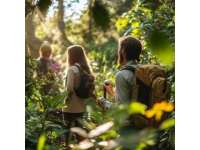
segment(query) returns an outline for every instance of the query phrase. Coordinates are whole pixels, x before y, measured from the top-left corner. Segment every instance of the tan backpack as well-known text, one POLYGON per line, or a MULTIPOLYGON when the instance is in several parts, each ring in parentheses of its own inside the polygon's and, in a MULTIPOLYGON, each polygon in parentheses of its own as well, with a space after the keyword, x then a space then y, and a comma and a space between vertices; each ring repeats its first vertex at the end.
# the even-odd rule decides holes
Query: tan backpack
MULTIPOLYGON (((149 65, 142 65, 136 68, 130 67, 132 66, 127 66, 120 70, 131 70, 134 74, 134 83, 133 87, 132 100, 135 101, 145 104, 147 106, 147 110, 151 109, 155 103, 160 103, 165 100, 167 101, 170 99, 171 91, 171 82, 167 79, 167 75, 166 71, 162 68, 155 65, 147 64, 149 65)), ((168 113, 164 112, 159 122, 155 121, 155 117, 149 118, 144 117, 146 116, 139 115, 135 115, 131 116, 131 119, 136 127, 138 128, 153 127, 157 128, 164 120, 168 118, 168 113)))

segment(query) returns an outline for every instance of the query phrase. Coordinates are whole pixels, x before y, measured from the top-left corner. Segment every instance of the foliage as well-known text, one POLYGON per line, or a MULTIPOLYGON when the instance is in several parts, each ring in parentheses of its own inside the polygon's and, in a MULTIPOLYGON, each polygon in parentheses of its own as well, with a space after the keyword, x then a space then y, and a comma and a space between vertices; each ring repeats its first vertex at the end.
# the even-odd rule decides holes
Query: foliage
MULTIPOLYGON (((52 97, 52 92, 50 90, 49 95, 44 95, 42 88, 43 84, 48 81, 48 77, 44 75, 42 78, 38 78, 35 74, 37 70, 38 66, 37 65, 37 61, 33 59, 31 55, 27 55, 29 56, 26 56, 25 69, 26 69, 25 73, 25 121, 26 149, 36 149, 37 145, 39 149, 48 149, 49 145, 50 145, 58 147, 62 147, 62 143, 59 143, 59 142, 58 138, 62 137, 65 132, 66 132, 63 127, 63 123, 58 114, 62 114, 61 113, 59 109, 66 107, 63 104, 64 99, 67 97, 68 93, 64 92, 65 93, 55 93, 55 91, 52 97)), ((58 77, 54 82, 57 84, 58 77)))
MULTIPOLYGON (((65 17, 65 32, 69 39, 73 43, 82 45, 85 49, 91 65, 95 74, 95 86, 98 97, 103 95, 101 88, 102 83, 106 79, 115 82, 115 76, 120 67, 117 63, 117 42, 118 38, 124 35, 132 35, 140 39, 143 44, 143 52, 141 56, 140 64, 155 64, 160 66, 166 68, 168 72, 168 76, 172 83, 172 90, 170 103, 163 102, 162 104, 156 104, 150 111, 145 111, 145 106, 139 103, 133 103, 129 106, 121 106, 116 110, 112 112, 105 112, 98 107, 94 99, 85 99, 85 106, 84 119, 79 121, 84 127, 84 129, 72 128, 71 132, 80 134, 87 139, 83 142, 78 144, 77 142, 72 140, 70 146, 74 149, 134 149, 141 150, 150 148, 154 150, 168 149, 170 150, 174 149, 175 121, 175 113, 174 109, 175 97, 175 62, 174 58, 175 42, 175 5, 173 0, 139 0, 109 1, 89 0, 87 9, 83 11, 78 21, 73 21, 73 16, 69 17, 65 17), (169 112, 170 119, 165 121, 158 129, 153 129, 135 130, 131 127, 126 130, 123 126, 128 124, 127 119, 131 114, 139 113, 148 117, 156 116, 159 121, 163 111, 169 112), (104 14, 94 14, 99 9, 103 10, 104 14)), ((26 111, 26 149, 36 149, 37 147, 43 149, 64 149, 64 136, 66 131, 63 123, 59 117, 55 117, 56 112, 63 107, 62 102, 68 93, 63 93, 62 81, 56 75, 55 70, 50 74, 39 79, 36 77, 35 72, 37 69, 37 62, 31 56, 27 56, 26 59, 25 85, 26 89, 25 93, 26 111), (47 82, 50 75, 55 77, 54 87, 48 95, 45 97, 40 87, 47 82)), ((48 40, 52 42, 53 51, 56 61, 60 63, 62 68, 65 68, 66 56, 66 49, 61 47, 62 45, 59 40, 59 31, 57 25, 58 14, 55 10, 53 18, 46 18, 43 22, 35 16, 34 22, 36 25, 36 36, 42 40, 48 40)), ((112 103, 115 100, 109 95, 108 98, 112 103)))

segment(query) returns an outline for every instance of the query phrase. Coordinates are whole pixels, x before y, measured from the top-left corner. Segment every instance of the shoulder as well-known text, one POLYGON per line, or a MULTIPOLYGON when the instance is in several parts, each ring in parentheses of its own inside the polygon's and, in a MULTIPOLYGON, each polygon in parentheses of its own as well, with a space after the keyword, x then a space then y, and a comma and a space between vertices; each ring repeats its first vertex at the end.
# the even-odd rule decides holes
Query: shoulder
POLYGON ((39 68, 41 68, 42 67, 44 63, 41 58, 37 58, 36 60, 38 64, 39 68))
MULTIPOLYGON (((129 82, 133 80, 134 76, 134 74, 132 70, 126 69, 125 69, 118 71, 118 73, 116 75, 116 81, 125 81, 129 82)), ((139 66, 130 66, 136 68, 139 66)))
POLYGON ((132 77, 133 73, 134 72, 128 69, 124 69, 119 71, 118 72, 116 76, 118 78, 128 78, 132 77))
POLYGON ((124 70, 119 71, 119 73, 124 75, 131 76, 134 74, 132 69, 130 68, 137 68, 141 66, 141 64, 137 64, 135 65, 129 65, 124 68, 122 69, 124 70), (126 69, 126 67, 127 67, 127 68, 126 69))
POLYGON ((128 70, 123 70, 119 71, 116 75, 116 81, 127 80, 128 78, 128 76, 126 72, 128 70))
POLYGON ((36 60, 39 64, 41 62, 41 58, 37 58, 36 60))
POLYGON ((69 71, 73 71, 74 73, 78 73, 79 71, 78 67, 73 65, 73 67, 72 65, 69 69, 69 71))

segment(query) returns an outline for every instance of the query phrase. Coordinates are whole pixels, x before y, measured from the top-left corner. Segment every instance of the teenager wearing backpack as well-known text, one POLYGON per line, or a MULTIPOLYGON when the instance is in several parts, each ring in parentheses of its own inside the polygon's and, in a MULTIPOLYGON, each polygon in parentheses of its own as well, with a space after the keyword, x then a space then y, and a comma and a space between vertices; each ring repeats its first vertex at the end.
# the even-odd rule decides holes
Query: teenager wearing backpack
MULTIPOLYGON (((153 104, 161 102, 164 100, 168 100, 170 96, 170 90, 171 86, 170 82, 166 79, 166 71, 163 69, 157 66, 149 64, 147 65, 140 65, 139 63, 140 59, 140 55, 142 51, 142 45, 139 40, 132 36, 126 36, 119 39, 118 54, 118 63, 124 67, 116 74, 115 83, 115 93, 113 90, 113 84, 110 82, 104 82, 103 87, 109 94, 115 98, 116 103, 112 103, 102 97, 97 99, 98 105, 104 109, 109 110, 115 109, 117 107, 121 104, 129 104, 134 101, 137 101, 146 105, 148 109, 152 108, 153 104)), ((167 114, 165 113, 160 121, 161 122, 155 122, 155 118, 151 118, 149 119, 143 116, 138 115, 134 115, 129 118, 132 127, 140 128, 151 127, 158 127, 163 120, 167 118, 167 114)))
MULTIPOLYGON (((68 132, 71 127, 82 127, 82 125, 78 123, 77 119, 79 118, 83 119, 84 109, 84 97, 80 96, 81 97, 77 96, 80 94, 76 90, 80 88, 86 89, 82 87, 81 86, 83 82, 82 76, 83 78, 87 75, 89 75, 90 79, 92 76, 94 81, 94 77, 93 72, 89 63, 83 47, 78 45, 73 45, 68 48, 68 61, 67 63, 68 67, 68 71, 66 81, 66 91, 71 92, 65 101, 66 106, 68 107, 63 109, 63 118, 65 122, 66 120, 68 132)), ((85 139, 78 135, 76 135, 76 138, 78 142, 80 142, 85 139)), ((66 145, 68 149, 69 141, 69 132, 67 134, 66 145)))

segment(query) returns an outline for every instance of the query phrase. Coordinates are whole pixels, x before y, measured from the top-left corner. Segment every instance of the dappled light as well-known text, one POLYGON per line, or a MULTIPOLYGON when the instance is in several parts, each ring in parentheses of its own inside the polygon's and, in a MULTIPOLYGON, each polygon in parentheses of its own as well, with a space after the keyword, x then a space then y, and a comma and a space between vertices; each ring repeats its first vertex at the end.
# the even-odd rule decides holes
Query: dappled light
POLYGON ((25 90, 25 149, 30 150, 67 150, 71 149, 78 150, 109 150, 113 149, 118 150, 126 149, 143 150, 147 149, 156 150, 160 150, 164 149, 171 150, 175 149, 175 144, 174 140, 175 134, 175 1, 171 0, 160 1, 144 0, 75 0, 25 0, 25 90))

